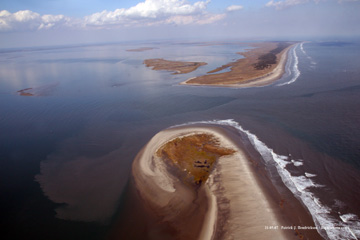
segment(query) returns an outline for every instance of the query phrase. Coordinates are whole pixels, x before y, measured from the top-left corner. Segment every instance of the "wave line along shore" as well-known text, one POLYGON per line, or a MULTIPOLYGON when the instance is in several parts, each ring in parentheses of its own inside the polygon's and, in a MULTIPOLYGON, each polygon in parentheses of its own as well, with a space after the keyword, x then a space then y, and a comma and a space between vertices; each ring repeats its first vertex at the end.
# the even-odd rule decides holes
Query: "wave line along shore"
POLYGON ((246 57, 222 66, 209 72, 205 75, 195 77, 188 79, 180 84, 185 85, 206 86, 229 87, 241 88, 248 87, 258 87, 268 85, 281 78, 284 73, 289 51, 292 47, 297 46, 298 42, 265 42, 261 43, 255 43, 250 45, 256 48, 247 51, 238 53, 246 57), (227 68, 231 68, 229 72, 216 73, 227 68))
POLYGON ((271 231, 265 226, 281 226, 295 224, 287 222, 282 209, 261 185, 248 156, 241 146, 231 139, 223 128, 215 126, 184 126, 167 129, 155 135, 137 156, 133 164, 133 176, 136 188, 144 202, 156 215, 161 216, 162 221, 171 222, 179 234, 179 239, 212 239, 299 239, 292 231, 271 231), (235 150, 235 154, 220 157, 217 162, 207 181, 198 188, 190 187, 178 178, 169 168, 165 161, 155 154, 167 142, 192 134, 208 134, 215 137, 221 146, 235 150), (192 224, 194 218, 199 227, 189 232, 188 226, 192 224), (201 218, 202 225, 198 223, 201 218))

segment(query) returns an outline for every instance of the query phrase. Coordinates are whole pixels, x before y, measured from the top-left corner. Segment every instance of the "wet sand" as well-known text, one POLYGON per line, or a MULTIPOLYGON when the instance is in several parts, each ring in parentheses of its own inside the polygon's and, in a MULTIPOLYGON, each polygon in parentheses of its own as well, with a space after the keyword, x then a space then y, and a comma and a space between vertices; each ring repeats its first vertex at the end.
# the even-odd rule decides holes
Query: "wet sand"
POLYGON ((276 56, 276 64, 267 64, 265 68, 256 69, 255 67, 259 62, 261 57, 269 53, 278 47, 277 42, 267 42, 263 43, 251 44, 255 48, 248 51, 239 53, 245 57, 236 61, 236 62, 229 63, 211 71, 206 75, 191 78, 181 83, 187 85, 197 85, 201 86, 205 85, 212 86, 235 87, 255 87, 268 85, 279 79, 284 73, 289 49, 294 46, 295 43, 287 43, 289 46, 285 48, 280 52, 274 55, 276 56), (216 73, 229 67, 230 71, 221 73, 216 73))
MULTIPOLYGON (((234 141, 223 128, 211 126, 187 126, 167 129, 156 134, 137 156, 133 164, 132 173, 135 185, 144 205, 165 223, 170 225, 175 229, 177 239, 307 239, 303 234, 292 229, 282 231, 281 226, 290 227, 297 224, 315 225, 307 216, 292 216, 279 201, 278 194, 273 192, 274 188, 270 186, 268 179, 264 178, 254 166, 254 162, 238 143, 234 141), (215 137, 223 147, 237 151, 232 155, 220 157, 217 162, 206 183, 198 187, 191 186, 182 182, 165 162, 155 154, 159 148, 168 142, 180 137, 187 136, 193 134, 209 134, 215 137), (277 225, 277 229, 271 229, 277 225)), ((297 202, 296 212, 307 212, 297 202)), ((320 239, 314 232, 311 239, 320 239)), ((287 201, 297 201, 294 199, 287 199, 287 201)))
POLYGON ((144 64, 148 67, 152 67, 153 70, 162 70, 171 71, 175 72, 172 74, 180 74, 189 73, 196 70, 198 67, 208 64, 204 62, 193 62, 177 61, 173 61, 162 59, 145 59, 144 64))

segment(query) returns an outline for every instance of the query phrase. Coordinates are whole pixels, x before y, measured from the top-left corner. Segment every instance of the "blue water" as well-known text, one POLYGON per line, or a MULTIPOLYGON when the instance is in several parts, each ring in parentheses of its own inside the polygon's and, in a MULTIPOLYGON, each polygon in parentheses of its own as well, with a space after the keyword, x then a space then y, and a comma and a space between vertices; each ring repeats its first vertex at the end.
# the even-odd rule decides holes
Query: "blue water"
MULTIPOLYGON (((159 131, 170 126, 191 122, 233 119, 230 123, 252 134, 270 151, 293 164, 286 167, 297 184, 306 184, 298 188, 317 199, 319 208, 325 211, 324 218, 334 225, 346 224, 356 229, 360 214, 360 137, 359 123, 360 119, 360 44, 356 42, 307 42, 300 44, 290 52, 287 72, 282 79, 267 87, 242 89, 183 86, 177 84, 189 78, 204 74, 212 69, 242 57, 235 52, 244 51, 248 46, 229 42, 224 45, 209 45, 201 43, 161 42, 151 42, 140 44, 118 44, 6 50, 0 51, 0 173, 2 225, 7 228, 6 237, 16 237, 33 236, 39 239, 101 239, 106 235, 113 216, 119 207, 119 202, 130 173, 131 163, 137 153, 146 142, 159 131), (142 61, 149 58, 163 58, 171 60, 202 61, 209 63, 191 73, 174 75, 166 71, 155 71, 145 67, 142 61), (36 96, 21 96, 16 92, 27 87, 36 96), (151 46, 155 49, 142 52, 129 52, 125 50, 151 46), (314 185, 312 189, 307 186, 309 178, 314 185)), ((337 239, 337 232, 321 232, 326 237, 337 239)), ((255 138, 249 135, 249 143, 255 144, 255 138)), ((293 191, 301 200, 305 196, 293 191)), ((321 218, 319 224, 330 224, 321 218)))

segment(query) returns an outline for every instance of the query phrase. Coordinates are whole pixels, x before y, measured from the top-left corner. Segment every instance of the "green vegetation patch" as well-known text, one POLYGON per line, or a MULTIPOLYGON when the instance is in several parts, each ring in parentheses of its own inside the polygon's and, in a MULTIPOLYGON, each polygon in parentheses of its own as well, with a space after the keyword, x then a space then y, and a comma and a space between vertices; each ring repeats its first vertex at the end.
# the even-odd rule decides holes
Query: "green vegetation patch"
POLYGON ((277 60, 277 58, 276 54, 280 53, 282 51, 286 48, 292 44, 284 42, 279 42, 276 48, 272 50, 268 53, 262 55, 258 58, 258 62, 254 64, 254 68, 258 70, 263 70, 263 69, 271 67, 272 64, 276 64, 277 60))

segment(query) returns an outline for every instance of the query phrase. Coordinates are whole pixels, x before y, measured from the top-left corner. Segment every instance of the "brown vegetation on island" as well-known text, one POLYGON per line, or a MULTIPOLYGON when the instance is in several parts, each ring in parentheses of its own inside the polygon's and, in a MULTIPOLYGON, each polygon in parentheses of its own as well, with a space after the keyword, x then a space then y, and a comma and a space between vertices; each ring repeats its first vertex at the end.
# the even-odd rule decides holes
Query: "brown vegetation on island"
POLYGON ((31 88, 25 88, 27 89, 23 89, 16 92, 21 96, 34 96, 34 94, 26 91, 32 90, 32 88, 31 88))
POLYGON ((244 56, 244 58, 238 60, 224 65, 211 71, 209 71, 207 75, 200 76, 190 79, 185 82, 186 84, 203 85, 232 85, 246 83, 268 76, 274 71, 279 64, 282 54, 284 54, 289 47, 295 43, 292 42, 266 42, 262 43, 255 43, 250 46, 256 47, 246 52, 237 53, 244 56), (230 68, 230 71, 221 73, 216 73, 227 68, 230 68))
POLYGON ((258 62, 257 62, 253 65, 256 70, 262 70, 268 68, 272 67, 270 66, 277 63, 277 54, 281 53, 282 51, 290 45, 289 43, 281 42, 279 42, 277 47, 267 53, 264 54, 259 56, 258 58, 258 62))
MULTIPOLYGON (((262 164, 255 165, 251 162, 261 161, 260 158, 250 157, 247 147, 241 140, 233 142, 231 130, 215 126, 188 126, 167 129, 156 134, 139 153, 133 163, 132 174, 137 193, 149 214, 154 214, 146 228, 153 233, 154 222, 167 231, 158 233, 172 234, 171 239, 288 239, 322 239, 315 230, 294 231, 294 229, 273 231, 263 226, 314 226, 314 222, 294 196, 290 193, 278 190, 268 176, 266 170, 262 164)), ((134 239, 129 236, 125 239, 134 239)), ((132 218, 134 213, 130 211, 132 218)))
POLYGON ((213 168, 214 164, 219 157, 233 154, 235 151, 231 149, 220 147, 218 142, 212 135, 206 134, 197 134, 174 139, 174 140, 168 142, 157 151, 157 155, 165 160, 170 161, 172 165, 174 165, 181 171, 185 171, 187 174, 185 181, 199 184, 206 181, 213 168))
POLYGON ((173 61, 161 59, 145 59, 144 64, 148 67, 152 67, 153 70, 161 70, 174 71, 173 75, 174 74, 180 74, 189 73, 195 70, 199 67, 208 64, 204 62, 191 62, 177 61, 173 61))

